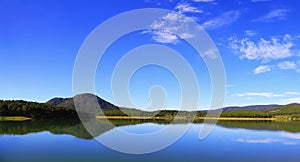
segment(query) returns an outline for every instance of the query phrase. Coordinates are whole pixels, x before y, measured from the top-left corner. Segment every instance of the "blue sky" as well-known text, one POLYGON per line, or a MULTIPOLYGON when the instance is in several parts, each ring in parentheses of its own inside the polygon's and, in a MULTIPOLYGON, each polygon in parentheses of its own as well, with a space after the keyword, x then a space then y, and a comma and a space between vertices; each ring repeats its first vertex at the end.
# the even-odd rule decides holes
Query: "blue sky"
MULTIPOLYGON (((224 63, 227 81, 227 88, 225 105, 282 104, 300 102, 300 33, 299 28, 300 9, 298 0, 250 0, 232 1, 210 0, 183 0, 179 1, 171 0, 113 0, 91 1, 49 1, 29 0, 25 1, 9 0, 1 0, 0 6, 0 99, 21 99, 33 101, 44 102, 53 97, 58 96, 65 97, 72 96, 72 76, 75 59, 80 46, 91 31, 106 20, 123 12, 135 9, 146 8, 159 8, 168 9, 185 15, 192 18, 205 29, 217 46, 224 63)), ((171 34, 160 32, 161 28, 158 28, 156 33, 147 33, 137 32, 129 34, 115 42, 107 51, 98 66, 96 78, 96 93, 103 98, 114 103, 110 87, 111 74, 114 66, 125 53, 135 47, 150 43, 154 43, 164 45, 174 49, 181 53, 192 66, 199 80, 201 109, 209 107, 210 97, 210 78, 202 59, 183 41, 179 37, 175 37, 171 34)), ((130 83, 130 92, 134 101, 139 106, 144 107, 149 105, 148 90, 153 85, 163 85, 168 96, 166 107, 175 108, 179 106, 180 92, 176 78, 168 70, 155 66, 147 66, 136 72, 130 83)))

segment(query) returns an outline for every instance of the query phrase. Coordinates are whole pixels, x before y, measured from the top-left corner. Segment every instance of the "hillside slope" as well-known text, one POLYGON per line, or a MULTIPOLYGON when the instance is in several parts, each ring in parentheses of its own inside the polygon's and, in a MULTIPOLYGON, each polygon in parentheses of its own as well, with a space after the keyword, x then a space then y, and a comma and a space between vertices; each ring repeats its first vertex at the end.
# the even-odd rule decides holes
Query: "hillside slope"
POLYGON ((253 111, 264 112, 279 108, 280 107, 283 105, 251 105, 249 106, 245 106, 237 107, 239 106, 227 107, 223 108, 223 112, 229 112, 239 110, 244 110, 253 111))
POLYGON ((95 105, 94 99, 96 99, 101 109, 106 110, 119 110, 119 107, 116 106, 102 99, 96 95, 88 93, 83 93, 85 94, 80 94, 70 98, 53 98, 46 102, 46 104, 54 106, 66 107, 70 108, 75 109, 75 105, 74 101, 76 101, 76 104, 80 105, 84 105, 86 107, 98 107, 98 105, 95 105))

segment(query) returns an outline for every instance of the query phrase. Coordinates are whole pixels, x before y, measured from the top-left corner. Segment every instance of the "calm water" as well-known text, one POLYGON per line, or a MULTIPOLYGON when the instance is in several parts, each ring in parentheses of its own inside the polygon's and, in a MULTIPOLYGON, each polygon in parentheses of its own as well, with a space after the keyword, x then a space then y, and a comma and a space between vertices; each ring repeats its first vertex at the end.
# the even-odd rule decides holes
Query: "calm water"
MULTIPOLYGON (((7 162, 14 161, 19 162, 26 161, 30 162, 37 161, 89 161, 168 161, 300 161, 299 151, 300 147, 300 122, 220 122, 211 134, 204 140, 199 140, 198 135, 199 131, 203 124, 193 124, 190 130, 178 141, 169 147, 161 151, 149 154, 141 155, 132 155, 120 153, 109 149, 100 144, 89 135, 81 124, 76 121, 58 121, 54 122, 46 121, 36 121, 34 122, 0 122, 0 162, 7 162)), ((166 126, 163 122, 142 123, 137 121, 116 121, 115 123, 122 129, 130 132, 141 133, 147 133, 156 131, 166 126)), ((105 122, 99 136, 108 135, 115 128, 105 127, 105 122)), ((181 124, 168 125, 172 127, 180 127, 181 124)))

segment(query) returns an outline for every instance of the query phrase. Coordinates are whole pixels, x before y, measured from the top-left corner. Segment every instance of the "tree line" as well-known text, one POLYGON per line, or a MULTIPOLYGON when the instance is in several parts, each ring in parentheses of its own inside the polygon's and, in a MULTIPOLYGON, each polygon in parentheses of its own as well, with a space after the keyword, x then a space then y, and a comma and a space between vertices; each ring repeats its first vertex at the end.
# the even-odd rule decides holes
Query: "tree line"
POLYGON ((77 118, 78 116, 75 110, 73 109, 62 107, 56 107, 45 104, 38 103, 34 102, 29 102, 20 100, 12 101, 6 101, 0 100, 0 116, 20 116, 29 117, 33 119, 54 118, 77 118))

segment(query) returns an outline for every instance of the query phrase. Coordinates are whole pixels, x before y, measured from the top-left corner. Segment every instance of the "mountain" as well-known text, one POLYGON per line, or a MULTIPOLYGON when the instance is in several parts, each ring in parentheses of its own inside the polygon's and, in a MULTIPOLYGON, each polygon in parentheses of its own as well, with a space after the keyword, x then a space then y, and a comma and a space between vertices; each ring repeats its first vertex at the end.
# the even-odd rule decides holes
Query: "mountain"
POLYGON ((239 106, 227 107, 223 108, 223 112, 229 112, 239 110, 246 110, 253 111, 264 112, 279 108, 280 107, 283 105, 250 105, 252 106, 247 106, 237 107, 239 106))
POLYGON ((99 108, 98 107, 99 105, 102 110, 120 110, 119 107, 116 106, 102 99, 96 95, 89 93, 83 93, 85 94, 80 94, 70 98, 54 98, 46 102, 46 104, 53 106, 66 107, 73 109, 75 109, 75 105, 79 109, 85 110, 86 112, 86 109, 93 110, 93 111, 99 108))
MULTIPOLYGON (((58 106, 64 102, 70 99, 71 98, 61 98, 55 97, 57 98, 50 99, 50 100, 46 102, 46 104, 54 106, 58 106)), ((68 107, 67 105, 66 107, 68 107)))
MULTIPOLYGON (((239 111, 249 111, 262 112, 266 112, 271 110, 276 109, 282 106, 283 105, 277 105, 273 104, 275 105, 258 105, 242 106, 233 106, 221 108, 222 109, 222 113, 232 112, 239 111)), ((218 110, 209 110, 213 112, 211 113, 215 113, 219 112, 220 109, 216 109, 218 110)), ((198 112, 206 113, 209 111, 207 110, 203 110, 201 111, 198 112)))

